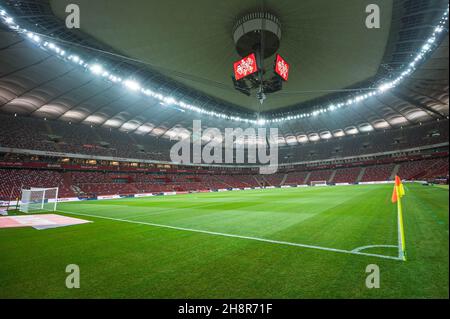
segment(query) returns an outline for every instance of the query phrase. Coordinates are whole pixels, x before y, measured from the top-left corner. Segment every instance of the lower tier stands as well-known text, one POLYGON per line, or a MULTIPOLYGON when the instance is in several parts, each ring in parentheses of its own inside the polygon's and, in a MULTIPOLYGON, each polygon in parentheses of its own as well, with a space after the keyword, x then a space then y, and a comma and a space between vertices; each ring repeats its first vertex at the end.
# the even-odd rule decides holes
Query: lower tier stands
POLYGON ((106 172, 88 172, 80 171, 64 172, 53 170, 10 169, 0 168, 0 200, 17 199, 20 195, 20 189, 30 187, 59 187, 59 197, 68 197, 102 195, 122 195, 144 193, 177 192, 199 191, 213 189, 242 188, 266 186, 298 185, 309 184, 313 181, 326 181, 330 183, 351 183, 390 180, 396 173, 404 179, 411 180, 417 180, 448 179, 449 169, 448 158, 438 158, 391 164, 377 165, 362 167, 301 171, 275 174, 271 175, 201 174, 165 174, 106 172))
POLYGON ((289 172, 284 184, 287 185, 299 185, 306 184, 307 182, 308 174, 309 176, 308 172, 289 172))
POLYGON ((361 180, 362 182, 379 181, 386 181, 390 179, 393 173, 393 172, 395 165, 393 164, 388 164, 386 165, 379 165, 375 166, 367 167, 361 180))
POLYGON ((357 180, 361 173, 362 168, 358 167, 353 168, 341 169, 336 170, 336 173, 334 177, 331 182, 336 183, 334 184, 343 183, 353 183, 359 181, 357 180))
POLYGON ((449 168, 448 159, 444 158, 442 159, 434 159, 418 161, 406 162, 401 165, 398 173, 402 178, 409 179, 415 179, 415 180, 423 178, 424 179, 436 177, 441 177, 445 178, 448 174, 449 168))
POLYGON ((15 199, 19 197, 21 187, 25 188, 28 187, 44 188, 59 187, 59 197, 73 197, 75 194, 68 183, 64 180, 64 174, 55 171, 47 170, 33 170, 23 169, 19 170, 13 169, 0 169, 0 199, 15 199))
POLYGON ((329 182, 332 176, 333 171, 331 170, 317 170, 319 171, 315 171, 311 172, 309 179, 309 182, 320 181, 324 181, 329 182))

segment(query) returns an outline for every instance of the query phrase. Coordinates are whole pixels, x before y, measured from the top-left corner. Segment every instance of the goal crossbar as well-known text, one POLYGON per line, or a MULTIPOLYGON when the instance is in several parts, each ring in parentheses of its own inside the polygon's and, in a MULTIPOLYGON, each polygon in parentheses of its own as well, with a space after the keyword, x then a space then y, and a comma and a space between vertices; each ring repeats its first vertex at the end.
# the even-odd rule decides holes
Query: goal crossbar
POLYGON ((21 194, 21 199, 19 205, 19 211, 24 213, 28 213, 34 211, 56 211, 59 187, 49 188, 37 188, 33 187, 29 189, 22 189, 21 194))

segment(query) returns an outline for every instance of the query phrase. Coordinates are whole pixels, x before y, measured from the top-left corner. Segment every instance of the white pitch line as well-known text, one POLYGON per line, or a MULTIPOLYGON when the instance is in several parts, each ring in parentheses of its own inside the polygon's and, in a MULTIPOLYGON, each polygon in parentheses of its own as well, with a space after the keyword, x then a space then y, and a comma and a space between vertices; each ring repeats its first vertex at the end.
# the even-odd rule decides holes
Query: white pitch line
POLYGON ((398 246, 396 245, 369 245, 367 246, 359 247, 352 250, 352 252, 359 252, 366 249, 373 248, 398 248, 398 246))
POLYGON ((401 258, 397 257, 383 255, 377 254, 366 253, 326 247, 281 241, 248 236, 239 235, 208 231, 174 226, 153 223, 116 218, 80 213, 70 212, 66 211, 58 210, 59 212, 95 218, 105 219, 110 220, 124 222, 128 223, 146 225, 156 227, 178 230, 219 236, 244 239, 275 244, 299 247, 333 252, 374 257, 386 259, 397 260, 401 260, 401 258))

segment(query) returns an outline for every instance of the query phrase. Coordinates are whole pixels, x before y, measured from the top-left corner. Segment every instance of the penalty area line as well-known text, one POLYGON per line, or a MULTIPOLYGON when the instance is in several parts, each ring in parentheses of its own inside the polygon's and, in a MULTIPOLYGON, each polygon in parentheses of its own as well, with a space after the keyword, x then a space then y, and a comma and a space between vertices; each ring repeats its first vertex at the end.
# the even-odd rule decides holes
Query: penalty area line
POLYGON ((56 210, 62 213, 70 214, 116 221, 150 226, 169 229, 191 232, 200 233, 211 235, 233 238, 236 238, 268 243, 282 245, 306 248, 311 249, 354 255, 366 256, 387 259, 401 261, 402 259, 398 257, 383 255, 379 254, 367 253, 362 252, 353 250, 354 251, 333 248, 311 245, 290 242, 275 240, 268 239, 256 237, 232 234, 202 230, 182 227, 159 224, 147 222, 124 219, 102 216, 58 210, 56 210))

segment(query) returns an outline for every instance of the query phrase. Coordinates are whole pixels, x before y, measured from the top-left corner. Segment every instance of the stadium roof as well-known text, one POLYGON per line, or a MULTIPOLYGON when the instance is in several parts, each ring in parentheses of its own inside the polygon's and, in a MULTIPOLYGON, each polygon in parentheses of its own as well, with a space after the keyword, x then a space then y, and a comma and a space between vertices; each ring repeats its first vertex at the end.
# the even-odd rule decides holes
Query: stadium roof
MULTIPOLYGON (((77 2, 83 10, 81 27, 83 31, 125 55, 138 59, 153 66, 164 74, 191 87, 235 105, 257 112, 262 107, 254 96, 248 97, 234 90, 231 79, 233 62, 240 58, 235 49, 232 34, 233 25, 244 12, 266 8, 281 19, 282 29, 280 52, 292 65, 290 79, 285 85, 283 91, 267 98, 261 110, 273 110, 300 103, 325 94, 323 90, 336 90, 352 86, 375 76, 383 57, 389 36, 392 7, 392 0, 379 1, 383 14, 381 23, 384 27, 369 33, 364 23, 366 2, 359 0, 320 1, 316 0, 300 1, 296 0, 282 1, 241 0, 215 1, 206 0, 184 1, 131 1, 126 7, 121 0, 82 0, 77 2), (288 92, 311 91, 302 95, 288 92)), ((65 8, 72 0, 51 0, 51 5, 56 15, 62 19, 66 18, 65 8)), ((267 59, 266 63, 268 70, 274 59, 267 59)))
MULTIPOLYGON (((204 127, 255 126, 258 102, 237 93, 231 88, 230 65, 238 58, 232 45, 231 30, 235 17, 262 4, 257 0, 251 5, 232 0, 219 6, 208 1, 185 2, 163 1, 140 1, 136 4, 117 1, 80 1, 82 12, 82 31, 68 31, 61 19, 66 1, 30 1, 6 1, 2 4, 17 25, 32 32, 28 34, 13 31, 4 20, 0 25, 0 111, 115 128, 126 131, 170 138, 179 137, 192 127, 192 119, 202 119, 204 127), (135 80, 121 85, 110 79, 113 72, 135 80), (65 52, 75 52, 88 61, 85 68, 74 62, 73 56, 65 52), (150 95, 140 93, 141 86, 152 90, 150 95), (187 12, 191 14, 178 16, 173 12, 187 12), (237 118, 253 121, 230 121, 237 118), (186 101, 181 104, 172 101, 186 101), (190 8, 182 8, 189 3, 190 8)), ((293 66, 290 82, 281 93, 269 97, 261 110, 265 119, 287 119, 269 123, 280 129, 280 143, 294 144, 351 135, 448 117, 448 21, 442 22, 442 16, 448 6, 447 1, 382 1, 383 21, 390 26, 374 33, 350 26, 363 19, 365 1, 346 1, 344 6, 341 1, 281 2, 265 1, 265 5, 280 17, 284 30, 281 50, 293 66), (366 94, 387 80, 397 78, 420 51, 440 22, 444 27, 430 54, 425 54, 416 71, 385 92, 360 99, 351 96, 348 90, 330 94, 329 90, 356 89, 354 94, 366 94), (318 105, 337 105, 332 113, 318 105), (334 11, 336 19, 325 20, 334 11), (353 101, 339 105, 333 101, 353 101), (297 117, 300 111, 308 116, 297 117)))

